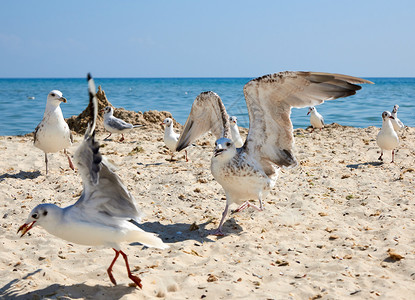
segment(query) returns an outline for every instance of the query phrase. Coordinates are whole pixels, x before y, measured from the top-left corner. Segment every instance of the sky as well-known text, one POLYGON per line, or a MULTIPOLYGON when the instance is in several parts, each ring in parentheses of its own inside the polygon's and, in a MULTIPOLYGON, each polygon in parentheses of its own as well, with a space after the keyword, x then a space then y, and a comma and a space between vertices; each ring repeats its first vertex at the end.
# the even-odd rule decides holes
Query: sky
POLYGON ((321 0, 288 1, 266 0, 218 0, 200 1, 128 0, 108 1, 104 0, 36 1, 12 1, 0 0, 0 78, 49 78, 84 77, 88 71, 97 77, 254 77, 286 70, 333 72, 365 77, 415 77, 415 1, 351 0, 347 1, 321 0))

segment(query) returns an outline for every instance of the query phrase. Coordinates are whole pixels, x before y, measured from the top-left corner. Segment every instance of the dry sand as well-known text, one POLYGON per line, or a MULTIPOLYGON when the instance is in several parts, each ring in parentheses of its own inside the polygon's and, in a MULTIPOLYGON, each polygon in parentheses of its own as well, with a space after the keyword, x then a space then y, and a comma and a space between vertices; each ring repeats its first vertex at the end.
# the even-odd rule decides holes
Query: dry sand
MULTIPOLYGON (((375 139, 379 128, 371 127, 362 129, 330 125, 322 131, 295 130, 296 150, 299 167, 283 171, 274 189, 266 199, 263 213, 248 209, 228 217, 224 225, 225 237, 209 236, 208 231, 217 227, 225 204, 223 189, 210 174, 210 159, 215 139, 209 134, 189 150, 189 163, 184 162, 184 153, 177 154, 178 161, 169 162, 170 155, 163 144, 163 128, 157 124, 125 135, 126 140, 120 144, 116 135, 104 142, 105 132, 96 135, 102 145, 101 152, 120 166, 118 173, 146 215, 141 228, 158 234, 171 248, 167 250, 146 249, 138 244, 122 245, 135 272, 143 281, 143 290, 131 286, 122 259, 117 261, 113 273, 119 285, 113 286, 105 272, 114 256, 113 249, 81 246, 58 239, 37 226, 21 239, 16 232, 34 206, 42 202, 52 202, 62 206, 70 205, 78 199, 82 189, 80 175, 68 168, 66 157, 61 153, 50 155, 49 174, 46 178, 43 152, 33 146, 31 137, 0 137, 0 175, 1 221, 0 297, 14 299, 233 299, 415 299, 415 215, 414 211, 415 157, 415 128, 407 128, 400 133, 401 141, 394 165, 390 163, 390 153, 385 153, 385 163, 378 162, 379 151, 375 139)), ((69 150, 73 154, 83 137, 76 134, 74 144, 69 150)))

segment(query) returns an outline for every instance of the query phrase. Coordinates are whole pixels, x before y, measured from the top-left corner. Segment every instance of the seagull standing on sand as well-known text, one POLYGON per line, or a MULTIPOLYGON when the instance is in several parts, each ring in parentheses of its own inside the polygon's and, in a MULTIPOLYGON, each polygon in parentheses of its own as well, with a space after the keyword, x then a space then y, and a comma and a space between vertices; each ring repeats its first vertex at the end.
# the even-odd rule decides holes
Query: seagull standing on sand
POLYGON ((395 131, 397 132, 402 129, 404 128, 404 124, 399 120, 397 116, 397 112, 399 107, 399 105, 394 105, 391 115, 394 118, 392 119, 391 120, 392 124, 395 131))
POLYGON ((222 226, 227 215, 230 204, 235 203, 240 205, 236 212, 250 206, 259 210, 263 210, 263 200, 276 183, 280 167, 293 167, 297 165, 293 150, 294 143, 293 128, 290 118, 291 108, 317 105, 326 101, 355 94, 361 87, 355 84, 372 83, 366 80, 346 75, 311 72, 281 72, 251 80, 243 88, 249 115, 249 131, 245 143, 242 148, 236 148, 231 136, 229 118, 225 108, 219 96, 213 92, 204 92, 197 96, 195 100, 176 148, 178 152, 185 148, 193 141, 210 130, 217 138, 213 156, 211 160, 211 171, 213 176, 224 189, 226 196, 226 204, 218 227, 213 234, 218 235, 223 235, 222 226), (259 199, 259 207, 249 203, 251 199, 259 199))
POLYGON ((310 114, 310 122, 313 128, 312 131, 313 132, 315 128, 317 128, 321 130, 324 126, 324 119, 321 114, 317 112, 317 109, 313 106, 311 106, 308 111, 307 115, 310 114))
POLYGON ((235 116, 231 116, 229 120, 230 120, 230 127, 232 139, 236 147, 237 148, 241 148, 243 145, 243 141, 240 135, 239 130, 237 124, 237 117, 235 116))
POLYGON ((398 136, 393 127, 393 123, 391 122, 394 118, 389 111, 384 111, 382 114, 383 123, 380 131, 377 136, 376 140, 378 145, 381 149, 381 154, 379 160, 383 161, 383 151, 385 150, 392 151, 392 159, 391 163, 394 163, 394 149, 398 146, 399 142, 398 136))
POLYGON ((141 127, 144 125, 133 125, 113 116, 113 108, 109 106, 108 106, 104 108, 104 127, 107 131, 111 132, 110 133, 105 139, 109 138, 112 134, 113 133, 121 133, 122 135, 122 139, 121 137, 120 142, 124 141, 124 134, 134 128, 141 127))
POLYGON ((85 135, 84 140, 77 150, 75 156, 75 160, 83 182, 83 191, 77 202, 63 209, 53 204, 40 204, 32 210, 26 222, 18 230, 22 236, 35 226, 39 225, 51 234, 63 239, 77 244, 94 246, 101 245, 112 247, 115 252, 115 256, 107 270, 111 283, 116 284, 112 271, 113 266, 120 254, 123 256, 129 278, 141 288, 140 277, 132 275, 128 261, 127 256, 120 248, 119 243, 124 242, 139 242, 146 246, 164 249, 169 247, 152 233, 147 233, 138 227, 141 213, 135 206, 134 199, 120 179, 114 172, 112 167, 99 152, 99 143, 95 141, 95 126, 98 109, 94 82, 88 73, 88 80, 90 99, 92 106, 93 115, 85 135))
POLYGON ((66 149, 72 145, 73 137, 68 125, 65 121, 60 106, 61 102, 67 103, 67 99, 63 97, 61 92, 57 90, 53 90, 48 94, 46 106, 43 118, 36 128, 34 134, 34 145, 45 153, 46 173, 48 175, 48 162, 47 153, 52 153, 57 152, 63 149, 66 156, 67 156, 70 168, 74 171, 74 166, 66 149))
MULTIPOLYGON (((174 132, 173 125, 173 120, 170 118, 166 118, 161 125, 167 125, 165 126, 164 137, 164 142, 168 149, 170 150, 171 154, 171 161, 173 161, 174 153, 176 150, 176 145, 178 140, 180 136, 179 134, 174 132)), ((185 155, 186 163, 188 160, 187 155, 187 151, 185 151, 185 155)))

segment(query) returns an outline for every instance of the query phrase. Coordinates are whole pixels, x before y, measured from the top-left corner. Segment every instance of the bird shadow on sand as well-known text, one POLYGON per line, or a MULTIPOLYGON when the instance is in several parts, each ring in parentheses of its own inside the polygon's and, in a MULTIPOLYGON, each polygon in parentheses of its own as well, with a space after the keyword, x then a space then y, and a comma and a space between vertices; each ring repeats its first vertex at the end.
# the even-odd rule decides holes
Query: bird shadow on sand
POLYGON ((41 176, 41 172, 39 170, 35 171, 31 171, 29 172, 20 170, 20 172, 16 174, 5 173, 1 175, 0 176, 0 182, 4 180, 5 178, 22 179, 22 180, 29 179, 34 179, 40 176, 41 176))
POLYGON ((345 166, 352 169, 359 169, 360 167, 369 166, 380 166, 384 164, 384 162, 380 161, 377 161, 373 162, 367 162, 365 163, 351 164, 345 166))
POLYGON ((103 297, 100 299, 119 299, 134 291, 137 288, 123 285, 112 286, 108 285, 98 285, 92 286, 82 283, 70 285, 53 284, 41 289, 37 289, 29 292, 23 293, 20 291, 22 290, 21 286, 26 285, 24 280, 37 273, 41 272, 43 270, 40 269, 28 274, 21 279, 14 279, 1 288, 0 289, 0 299, 20 300, 33 299, 55 298, 60 299, 60 296, 64 298, 69 294, 71 298, 78 299, 84 299, 86 298, 91 299, 103 297))
MULTIPOLYGON (((157 234, 165 243, 173 243, 180 242, 188 240, 193 240, 201 243, 208 242, 215 242, 217 238, 213 239, 209 238, 215 236, 209 235, 211 230, 206 229, 206 226, 212 222, 210 220, 206 222, 201 224, 176 223, 172 224, 162 224, 158 222, 151 222, 141 223, 140 226, 143 230, 157 234)), ((236 223, 236 221, 232 218, 226 221, 223 226, 226 235, 234 234, 238 234, 243 231, 242 227, 236 223)))

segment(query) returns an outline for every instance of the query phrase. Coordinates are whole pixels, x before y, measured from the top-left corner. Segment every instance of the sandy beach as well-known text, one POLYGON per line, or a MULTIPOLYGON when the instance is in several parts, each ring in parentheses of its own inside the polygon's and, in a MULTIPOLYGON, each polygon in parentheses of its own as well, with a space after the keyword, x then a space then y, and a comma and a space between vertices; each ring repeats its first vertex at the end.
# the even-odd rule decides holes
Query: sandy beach
MULTIPOLYGON (((44 153, 33 146, 32 137, 0 136, 0 172, 1 224, 0 299, 304 299, 413 299, 415 292, 415 188, 415 128, 406 128, 399 133, 400 145, 392 165, 390 152, 385 153, 383 163, 378 161, 379 153, 376 138, 379 127, 356 128, 330 124, 321 131, 295 129, 296 155, 300 165, 296 168, 283 170, 275 188, 265 200, 265 211, 259 212, 250 208, 228 217, 224 225, 225 237, 209 236, 209 230, 216 228, 225 205, 225 196, 222 188, 213 178, 210 171, 210 161, 215 138, 208 134, 188 150, 189 162, 184 161, 184 153, 175 154, 177 161, 169 162, 170 156, 163 142, 163 129, 157 117, 146 126, 125 135, 125 141, 120 143, 117 134, 104 141, 107 134, 101 130, 96 137, 102 145, 101 152, 118 166, 117 172, 135 198, 137 206, 145 213, 141 228, 157 234, 171 247, 167 251, 147 248, 137 244, 123 244, 122 250, 129 256, 130 266, 142 280, 143 290, 131 286, 122 260, 117 261, 113 271, 119 285, 113 286, 105 272, 114 256, 113 249, 81 246, 58 239, 37 226, 21 239, 16 232, 34 206, 43 202, 51 202, 61 206, 70 205, 78 199, 82 190, 81 177, 69 168, 64 152, 49 155, 49 175, 45 176, 44 153)), ((74 143, 68 151, 73 155, 84 137, 76 133, 74 143)), ((242 129, 244 137, 248 130, 242 129)))

